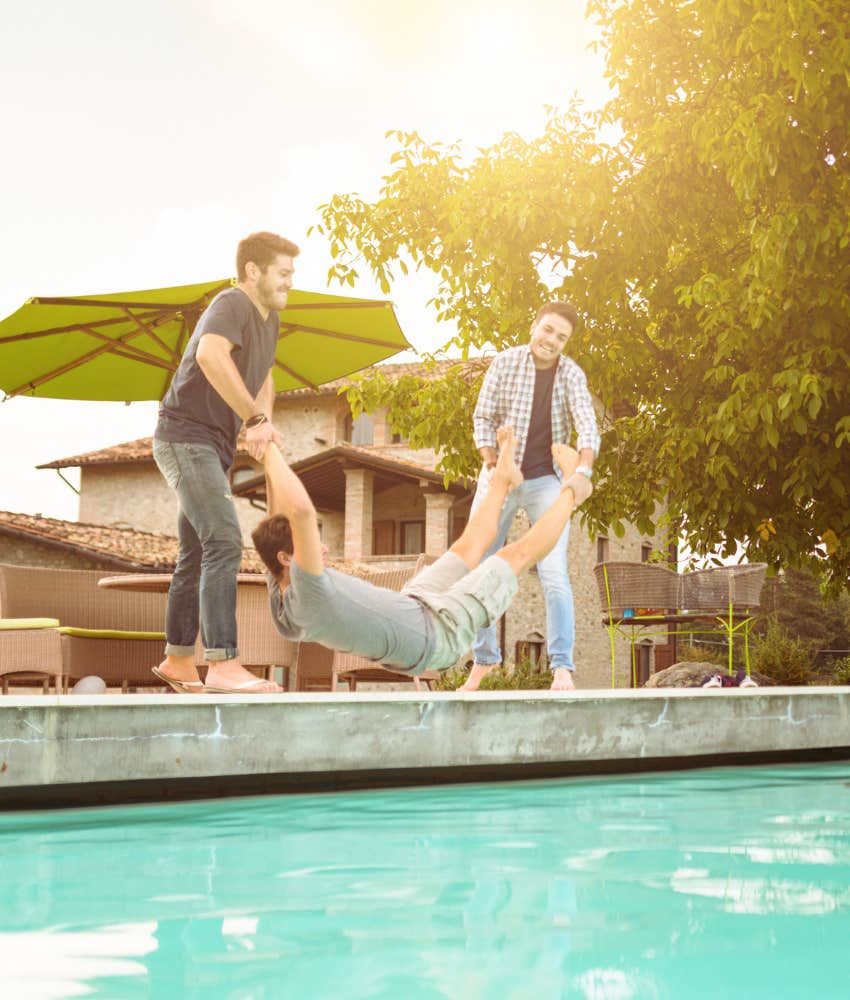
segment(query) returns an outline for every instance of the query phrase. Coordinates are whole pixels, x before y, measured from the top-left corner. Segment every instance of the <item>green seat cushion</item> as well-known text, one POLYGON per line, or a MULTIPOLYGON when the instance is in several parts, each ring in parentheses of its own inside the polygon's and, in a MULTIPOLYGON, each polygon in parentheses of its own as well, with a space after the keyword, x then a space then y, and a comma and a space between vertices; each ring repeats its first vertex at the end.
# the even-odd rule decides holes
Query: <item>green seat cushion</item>
POLYGON ((50 618, 0 618, 0 631, 13 630, 33 629, 56 628, 60 625, 59 620, 50 618))
POLYGON ((62 634, 77 637, 97 639, 118 639, 141 640, 152 640, 165 641, 165 632, 143 632, 95 629, 86 629, 67 626, 63 626, 59 630, 62 634))

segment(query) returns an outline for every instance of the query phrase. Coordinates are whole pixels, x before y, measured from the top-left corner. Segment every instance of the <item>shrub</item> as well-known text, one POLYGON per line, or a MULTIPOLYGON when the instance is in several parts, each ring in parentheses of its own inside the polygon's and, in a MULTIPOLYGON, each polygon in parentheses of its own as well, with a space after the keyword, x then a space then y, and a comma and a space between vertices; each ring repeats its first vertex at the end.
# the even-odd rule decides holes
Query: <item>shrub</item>
POLYGON ((765 632, 754 641, 750 658, 753 671, 766 675, 777 685, 803 686, 817 681, 817 674, 814 668, 815 652, 812 643, 793 636, 775 621, 769 621, 765 632))
POLYGON ((676 652, 677 662, 703 662, 712 663, 724 667, 728 667, 728 655, 725 650, 714 645, 710 646, 700 644, 694 645, 683 642, 678 642, 676 652))
POLYGON ((452 668, 442 673, 434 685, 435 690, 444 691, 454 691, 466 681, 470 670, 464 666, 452 668))
POLYGON ((845 657, 835 661, 832 667, 832 671, 829 683, 836 685, 850 685, 850 657, 845 657))
MULTIPOLYGON (((489 672, 481 682, 479 690, 520 690, 547 689, 551 686, 552 675, 548 668, 540 670, 530 664, 526 659, 513 666, 501 666, 489 672)), ((465 682, 469 672, 466 667, 456 667, 444 673, 434 687, 438 690, 455 690, 465 682)))

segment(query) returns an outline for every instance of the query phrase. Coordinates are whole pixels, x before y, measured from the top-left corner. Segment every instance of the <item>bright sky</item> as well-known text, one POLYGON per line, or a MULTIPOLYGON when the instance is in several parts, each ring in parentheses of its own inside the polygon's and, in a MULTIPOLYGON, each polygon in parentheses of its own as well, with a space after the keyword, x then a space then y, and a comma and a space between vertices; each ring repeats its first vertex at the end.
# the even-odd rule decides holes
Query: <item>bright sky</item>
MULTIPOLYGON (((401 0, 149 0, 134 5, 107 0, 31 0, 4 6, 0 40, 0 112, 5 142, 0 164, 0 317, 10 314, 33 295, 74 295, 146 289, 232 275, 238 239, 256 229, 274 230, 300 244, 295 286, 325 291, 329 259, 323 239, 305 233, 317 220, 316 208, 337 192, 376 196, 394 146, 383 137, 389 129, 417 130, 426 140, 459 141, 471 152, 513 129, 530 139, 544 128, 546 105, 564 106, 575 91, 591 106, 599 106, 607 96, 599 58, 586 50, 593 31, 584 18, 584 0, 434 0, 415 4, 401 0)), ((77 498, 52 470, 35 471, 37 464, 152 434, 156 403, 112 404, 17 398, 0 404, 3 451, 0 509, 77 519, 77 498)), ((448 338, 425 307, 432 286, 410 278, 392 290, 402 327, 417 350, 433 350, 448 338)), ((382 297, 366 279, 349 294, 382 297)))

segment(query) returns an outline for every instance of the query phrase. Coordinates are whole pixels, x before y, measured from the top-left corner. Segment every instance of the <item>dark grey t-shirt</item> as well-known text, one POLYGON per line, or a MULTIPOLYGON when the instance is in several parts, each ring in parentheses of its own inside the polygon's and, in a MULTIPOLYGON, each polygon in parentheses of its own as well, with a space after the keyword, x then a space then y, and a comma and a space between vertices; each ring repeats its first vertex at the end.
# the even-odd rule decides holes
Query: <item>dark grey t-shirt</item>
POLYGON ((273 363, 280 330, 279 312, 271 311, 265 322, 249 297, 240 288, 230 288, 217 295, 202 315, 187 345, 170 387, 161 403, 155 437, 169 442, 205 442, 214 446, 225 470, 231 466, 235 454, 237 437, 243 421, 213 388, 197 364, 196 355, 199 340, 206 332, 223 336, 235 345, 231 355, 250 395, 256 396, 263 384, 273 363))
POLYGON ((532 407, 526 446, 521 467, 524 478, 528 480, 554 475, 552 451, 552 403, 553 389, 557 366, 547 369, 536 369, 532 407))
POLYGON ((269 573, 268 582, 271 612, 277 629, 284 637, 293 641, 314 641, 343 652, 349 652, 382 663, 411 669, 424 662, 431 656, 435 643, 433 627, 422 604, 413 598, 389 589, 377 587, 365 581, 326 567, 319 577, 306 572, 295 563, 290 562, 290 584, 282 593, 277 581, 269 573))

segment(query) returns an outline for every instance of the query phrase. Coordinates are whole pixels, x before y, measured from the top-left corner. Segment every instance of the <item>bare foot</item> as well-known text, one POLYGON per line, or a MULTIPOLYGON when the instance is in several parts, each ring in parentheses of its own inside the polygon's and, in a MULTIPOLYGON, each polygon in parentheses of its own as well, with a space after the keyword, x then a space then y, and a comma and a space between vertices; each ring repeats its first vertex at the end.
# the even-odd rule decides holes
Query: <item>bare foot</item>
POLYGON ((465 683, 455 690, 462 692, 472 692, 477 691, 482 680, 497 664, 483 665, 473 664, 468 678, 465 683))
POLYGON ((204 685, 200 678, 192 656, 184 656, 166 655, 165 659, 156 667, 151 670, 158 678, 168 684, 178 693, 202 693, 204 685))
POLYGON ((509 424, 497 429, 497 441, 499 445, 499 457, 492 475, 502 477, 507 482, 508 490, 513 489, 520 485, 524 479, 522 473, 515 463, 516 440, 513 427, 509 424))
POLYGON ((284 689, 274 682, 263 680, 244 668, 238 659, 207 661, 208 669, 205 681, 205 690, 217 693, 233 692, 238 693, 282 693, 284 689))
POLYGON ((576 450, 564 444, 553 444, 552 453, 560 468, 564 477, 562 485, 562 491, 568 489, 572 492, 575 508, 589 498, 593 491, 591 480, 583 474, 575 472, 578 459, 578 454, 576 450))
POLYGON ((575 686, 573 678, 573 671, 566 668, 555 668, 553 671, 553 678, 550 686, 550 690, 557 691, 562 691, 575 690, 575 686))
POLYGON ((575 471, 579 462, 579 456, 577 451, 573 448, 563 443, 557 443, 552 445, 552 453, 554 458, 562 472, 564 479, 568 479, 575 471))

